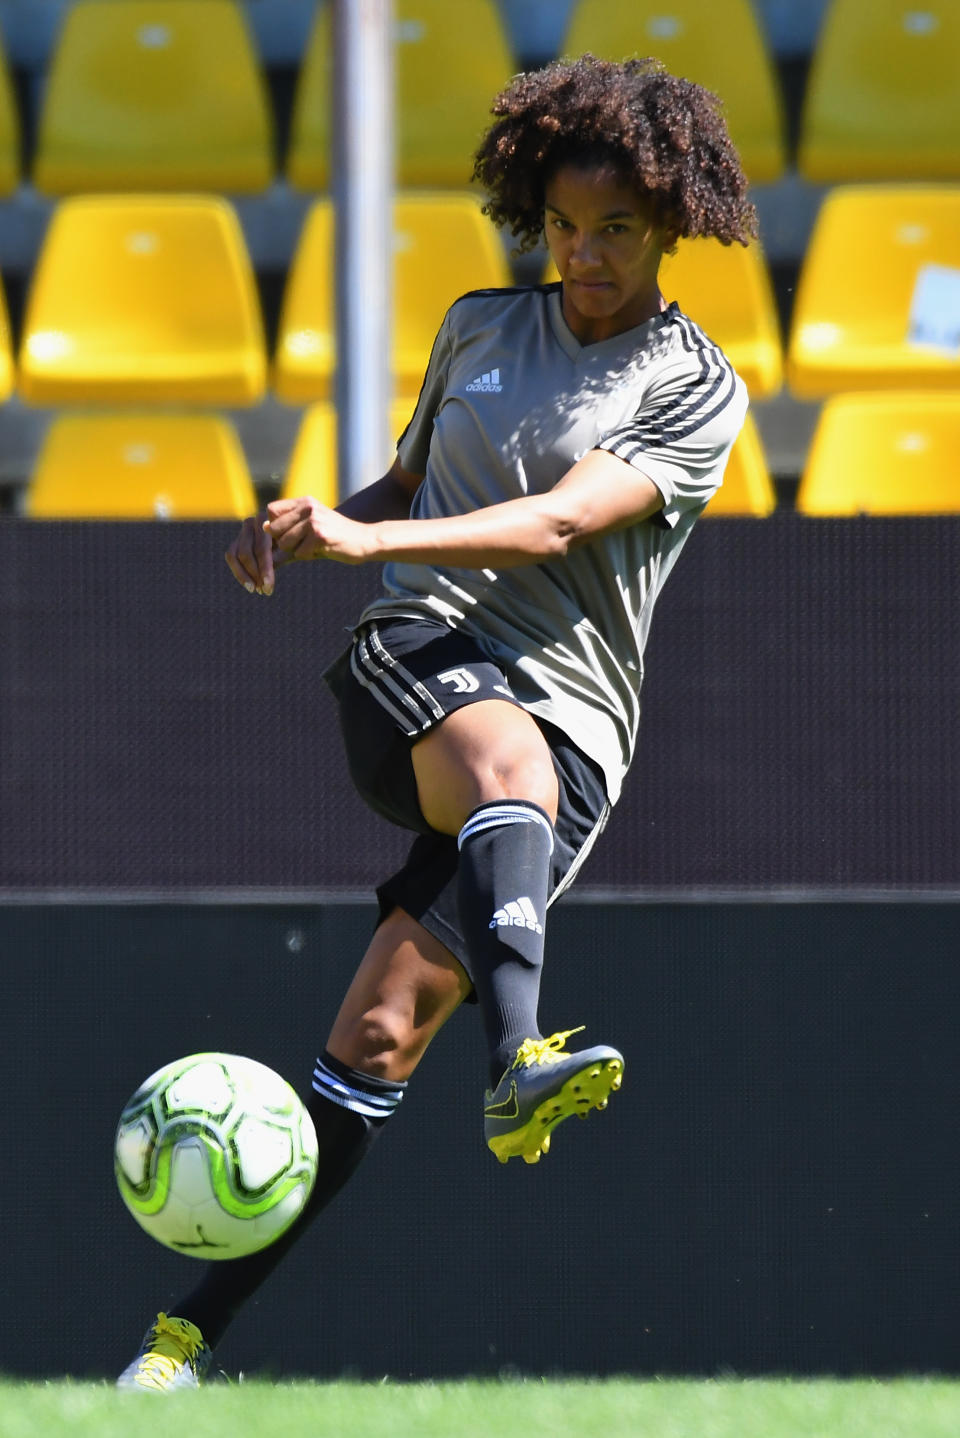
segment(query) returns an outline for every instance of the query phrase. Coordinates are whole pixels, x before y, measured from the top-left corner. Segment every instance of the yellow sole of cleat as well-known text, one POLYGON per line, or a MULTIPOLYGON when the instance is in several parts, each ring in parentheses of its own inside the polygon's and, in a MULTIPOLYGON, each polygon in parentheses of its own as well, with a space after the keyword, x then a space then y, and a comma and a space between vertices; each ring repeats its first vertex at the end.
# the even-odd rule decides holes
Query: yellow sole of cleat
POLYGON ((523 1127, 488 1140, 488 1146, 501 1163, 507 1163, 511 1157, 522 1157, 527 1164, 536 1164, 549 1150, 552 1131, 562 1121, 575 1115, 584 1119, 591 1110, 601 1111, 607 1107, 610 1094, 620 1089, 623 1077, 623 1063, 618 1059, 606 1059, 591 1065, 579 1073, 572 1075, 555 1094, 541 1102, 523 1127))

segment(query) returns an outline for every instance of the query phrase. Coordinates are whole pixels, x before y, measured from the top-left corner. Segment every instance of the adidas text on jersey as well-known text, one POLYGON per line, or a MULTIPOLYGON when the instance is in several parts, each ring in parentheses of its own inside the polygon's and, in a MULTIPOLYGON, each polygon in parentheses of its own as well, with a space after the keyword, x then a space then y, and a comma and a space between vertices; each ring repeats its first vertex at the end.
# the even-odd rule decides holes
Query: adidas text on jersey
POLYGON ((500 372, 498 367, 489 372, 485 372, 465 387, 467 392, 502 393, 503 386, 500 381, 500 372))

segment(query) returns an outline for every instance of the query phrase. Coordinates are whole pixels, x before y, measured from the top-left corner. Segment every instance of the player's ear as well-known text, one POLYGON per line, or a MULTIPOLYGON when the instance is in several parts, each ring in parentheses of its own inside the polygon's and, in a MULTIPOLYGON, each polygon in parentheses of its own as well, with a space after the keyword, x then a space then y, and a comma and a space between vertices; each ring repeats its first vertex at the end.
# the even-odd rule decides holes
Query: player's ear
POLYGON ((681 227, 676 221, 668 218, 660 224, 660 237, 663 254, 670 255, 675 253, 677 244, 681 236, 681 227))
POLYGON ((663 254, 671 255, 675 252, 677 244, 682 235, 682 225, 679 219, 670 206, 664 206, 656 217, 657 227, 663 254))

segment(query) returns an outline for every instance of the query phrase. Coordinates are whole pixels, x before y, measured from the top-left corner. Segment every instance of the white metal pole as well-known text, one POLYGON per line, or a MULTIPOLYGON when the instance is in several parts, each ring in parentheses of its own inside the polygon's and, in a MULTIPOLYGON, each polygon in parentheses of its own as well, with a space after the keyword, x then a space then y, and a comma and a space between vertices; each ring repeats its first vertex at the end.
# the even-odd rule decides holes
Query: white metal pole
POLYGON ((337 363, 335 393, 338 421, 338 475, 340 496, 347 497, 380 476, 393 460, 388 427, 392 296, 393 98, 393 0, 332 0, 334 44, 332 187, 335 210, 335 247, 337 363))

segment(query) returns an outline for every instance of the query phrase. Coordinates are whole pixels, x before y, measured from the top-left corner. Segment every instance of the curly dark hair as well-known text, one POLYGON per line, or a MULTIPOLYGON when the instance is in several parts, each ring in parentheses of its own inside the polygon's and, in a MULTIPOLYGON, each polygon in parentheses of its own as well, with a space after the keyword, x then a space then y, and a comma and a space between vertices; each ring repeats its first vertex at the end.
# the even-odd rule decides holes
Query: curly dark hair
POLYGON ((652 200, 656 220, 677 237, 712 236, 727 244, 737 241, 746 245, 757 233, 756 211, 747 196, 748 182, 729 136, 718 97, 696 84, 668 73, 662 63, 653 58, 606 61, 586 53, 573 61, 557 61, 540 70, 518 75, 492 103, 494 119, 474 157, 473 178, 483 186, 488 197, 483 209, 499 227, 509 225, 521 252, 535 248, 542 235, 545 186, 558 168, 567 163, 609 163, 622 179, 652 200))

